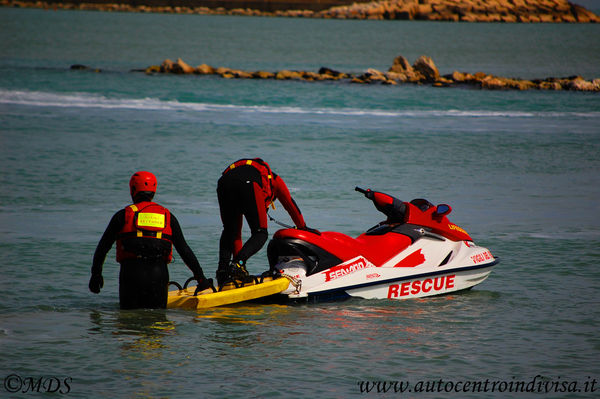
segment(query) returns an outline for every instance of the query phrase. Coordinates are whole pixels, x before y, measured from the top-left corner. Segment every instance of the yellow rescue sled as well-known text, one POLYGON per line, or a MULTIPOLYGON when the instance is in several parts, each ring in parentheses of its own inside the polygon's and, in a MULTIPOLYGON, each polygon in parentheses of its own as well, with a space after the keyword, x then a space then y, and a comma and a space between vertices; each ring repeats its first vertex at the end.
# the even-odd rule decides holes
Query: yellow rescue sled
POLYGON ((231 282, 226 284, 216 292, 209 288, 196 293, 196 286, 187 287, 187 283, 182 287, 178 286, 176 290, 169 290, 167 308, 203 309, 246 301, 263 297, 279 293, 287 289, 291 281, 284 277, 279 277, 274 279, 271 277, 255 278, 252 282, 246 283, 242 286, 240 284, 231 282))

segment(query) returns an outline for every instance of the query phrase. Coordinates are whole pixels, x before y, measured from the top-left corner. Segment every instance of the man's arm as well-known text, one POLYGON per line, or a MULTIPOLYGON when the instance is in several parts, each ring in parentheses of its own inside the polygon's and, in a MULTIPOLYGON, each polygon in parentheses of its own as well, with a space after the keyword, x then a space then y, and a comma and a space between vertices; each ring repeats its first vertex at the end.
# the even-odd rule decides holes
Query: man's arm
POLYGON ((205 279, 203 271, 194 253, 189 246, 186 241, 177 218, 171 213, 171 219, 172 241, 175 248, 184 262, 192 272, 197 279, 205 279))
POLYGON ((287 186, 281 177, 274 175, 273 180, 273 187, 277 198, 282 204, 294 222, 297 228, 301 229, 306 227, 306 223, 298 206, 291 196, 289 190, 287 186))
POLYGON ((125 211, 121 210, 114 214, 99 242, 94 253, 91 271, 91 278, 89 284, 90 290, 95 293, 99 293, 103 285, 102 270, 105 259, 107 254, 111 248, 117 237, 118 232, 120 231, 124 223, 124 217, 125 211))

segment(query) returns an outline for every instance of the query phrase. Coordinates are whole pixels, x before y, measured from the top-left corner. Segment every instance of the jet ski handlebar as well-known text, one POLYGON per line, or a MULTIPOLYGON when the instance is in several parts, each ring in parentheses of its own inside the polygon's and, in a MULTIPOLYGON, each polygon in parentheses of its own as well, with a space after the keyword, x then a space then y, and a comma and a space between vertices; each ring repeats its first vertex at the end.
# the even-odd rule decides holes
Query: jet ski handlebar
POLYGON ((355 186, 355 191, 362 193, 365 197, 369 199, 373 199, 374 195, 374 192, 370 189, 363 189, 357 186, 356 188, 355 186))

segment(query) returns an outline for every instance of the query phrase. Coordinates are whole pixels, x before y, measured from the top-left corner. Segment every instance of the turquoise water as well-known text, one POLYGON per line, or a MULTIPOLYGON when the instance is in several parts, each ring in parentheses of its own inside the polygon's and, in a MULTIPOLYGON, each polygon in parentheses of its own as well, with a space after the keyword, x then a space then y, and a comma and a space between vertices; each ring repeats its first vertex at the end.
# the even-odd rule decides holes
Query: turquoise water
MULTIPOLYGON (((28 383, 44 378, 46 390, 61 389, 65 397, 137 398, 228 397, 483 397, 484 392, 442 392, 463 382, 542 382, 552 397, 596 397, 600 378, 599 243, 600 96, 591 93, 487 91, 404 85, 394 87, 323 83, 230 80, 196 76, 150 76, 129 71, 179 57, 194 65, 203 63, 250 70, 317 69, 322 66, 358 73, 372 67, 385 71, 399 53, 412 61, 422 54, 430 55, 443 73, 480 70, 505 76, 536 77, 581 75, 589 79, 600 77, 600 25, 526 25, 307 20, 0 9, 0 249, 0 376, 2 397, 44 396, 28 383), (262 156, 286 180, 310 227, 357 235, 383 218, 370 203, 352 190, 357 185, 377 189, 407 200, 420 197, 453 205, 452 219, 503 260, 486 281, 467 293, 411 301, 363 300, 295 306, 243 305, 202 311, 119 311, 118 306, 118 266, 111 251, 104 267, 105 289, 97 296, 87 290, 92 253, 113 212, 129 203, 127 182, 134 170, 149 169, 159 177, 158 199, 176 214, 207 275, 215 275, 220 227, 215 189, 219 174, 229 161, 248 156, 262 156), (444 380, 441 392, 360 393, 360 381, 405 381, 415 390, 420 382, 444 380), (75 62, 102 69, 101 73, 68 70, 75 62), (581 392, 563 392, 576 383, 581 392)), ((178 257, 170 268, 171 280, 184 281, 189 272, 178 257)), ((249 269, 257 274, 266 268, 265 249, 250 260, 249 269)), ((502 384, 487 396, 510 397, 535 396, 526 392, 511 392, 502 384)), ((278 208, 272 216, 289 223, 286 213, 278 208)))

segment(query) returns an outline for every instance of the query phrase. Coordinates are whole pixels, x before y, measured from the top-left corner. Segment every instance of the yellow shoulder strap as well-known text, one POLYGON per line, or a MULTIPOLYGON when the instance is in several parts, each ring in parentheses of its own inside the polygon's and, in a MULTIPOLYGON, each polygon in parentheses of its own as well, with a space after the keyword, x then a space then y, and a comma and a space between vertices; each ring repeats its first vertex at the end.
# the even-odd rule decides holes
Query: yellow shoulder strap
MULTIPOLYGON (((133 204, 129 206, 129 207, 134 213, 138 211, 138 207, 134 204, 133 204)), ((143 237, 143 232, 141 230, 137 230, 136 232, 136 236, 139 237, 143 237)))

